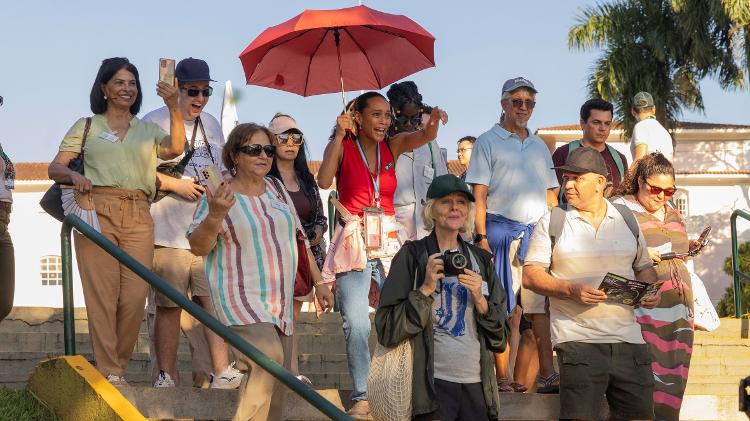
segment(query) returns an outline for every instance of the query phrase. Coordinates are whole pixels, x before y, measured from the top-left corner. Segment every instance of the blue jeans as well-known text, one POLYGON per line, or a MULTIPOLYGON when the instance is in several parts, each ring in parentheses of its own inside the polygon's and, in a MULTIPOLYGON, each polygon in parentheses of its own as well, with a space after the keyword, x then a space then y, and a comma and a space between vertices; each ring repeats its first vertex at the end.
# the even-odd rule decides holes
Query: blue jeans
POLYGON ((369 339, 371 328, 368 297, 372 278, 381 289, 385 277, 380 259, 368 260, 363 272, 353 271, 337 274, 336 293, 341 315, 343 320, 343 329, 346 341, 347 358, 349 371, 353 381, 352 401, 367 400, 367 381, 370 364, 369 339))

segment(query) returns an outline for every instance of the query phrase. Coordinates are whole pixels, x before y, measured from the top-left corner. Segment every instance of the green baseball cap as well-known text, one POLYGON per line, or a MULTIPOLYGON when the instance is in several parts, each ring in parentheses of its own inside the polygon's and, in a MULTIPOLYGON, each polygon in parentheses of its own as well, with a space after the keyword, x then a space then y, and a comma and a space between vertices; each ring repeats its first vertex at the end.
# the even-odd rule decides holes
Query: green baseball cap
POLYGON ((647 92, 643 91, 636 94, 633 99, 633 108, 637 109, 651 107, 655 105, 654 100, 651 94, 647 92))
POLYGON ((441 198, 451 193, 458 192, 465 193, 471 202, 476 201, 470 189, 466 183, 457 176, 450 174, 446 174, 434 178, 427 191, 426 198, 429 199, 434 199, 441 198))

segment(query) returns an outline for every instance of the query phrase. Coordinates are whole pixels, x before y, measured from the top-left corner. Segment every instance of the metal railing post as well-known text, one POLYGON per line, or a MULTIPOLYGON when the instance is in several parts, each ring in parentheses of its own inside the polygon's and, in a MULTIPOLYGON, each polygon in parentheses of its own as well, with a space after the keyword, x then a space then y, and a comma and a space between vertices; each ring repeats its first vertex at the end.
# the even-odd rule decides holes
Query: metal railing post
POLYGON ((732 262, 734 290, 735 318, 741 318, 742 290, 739 273, 740 272, 739 265, 740 262, 739 257, 736 222, 738 214, 735 210, 730 217, 731 233, 732 255, 732 262))
MULTIPOLYGON (((67 260, 70 263, 70 232, 71 226, 112 256, 157 290, 194 317, 209 329, 225 340, 230 345, 248 357, 286 386, 333 420, 351 421, 352 418, 320 395, 316 391, 299 380, 287 370, 236 334, 199 306, 151 271, 75 215, 70 215, 65 218, 61 235, 63 239, 63 254, 67 253, 67 260), (67 238, 67 252, 65 248, 65 238, 67 238)), ((74 322, 72 307, 72 287, 70 301, 71 308, 64 312, 66 320, 66 330, 69 319, 71 330, 74 322)), ((68 280, 72 278, 69 273, 68 280)), ((66 341, 66 354, 68 345, 66 341)))
POLYGON ((72 226, 67 219, 63 223, 61 231, 61 242, 62 276, 63 308, 64 345, 65 355, 76 355, 75 342, 75 327, 74 306, 73 291, 72 262, 73 258, 72 254, 71 239, 72 226))

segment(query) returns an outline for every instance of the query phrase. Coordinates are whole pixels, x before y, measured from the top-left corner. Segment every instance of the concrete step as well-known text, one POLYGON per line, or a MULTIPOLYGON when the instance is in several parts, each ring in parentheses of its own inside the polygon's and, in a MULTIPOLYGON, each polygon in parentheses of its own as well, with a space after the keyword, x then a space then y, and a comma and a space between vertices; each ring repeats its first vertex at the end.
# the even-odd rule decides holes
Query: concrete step
MULTIPOLYGON (((237 409, 238 391, 186 388, 173 388, 157 389, 149 387, 119 387, 120 392, 146 417, 152 419, 183 419, 206 420, 230 420, 237 409)), ((306 401, 294 393, 287 390, 284 405, 284 419, 290 421, 313 421, 329 419, 306 401)), ((340 409, 344 409, 338 390, 328 390, 318 390, 318 392, 340 409)))

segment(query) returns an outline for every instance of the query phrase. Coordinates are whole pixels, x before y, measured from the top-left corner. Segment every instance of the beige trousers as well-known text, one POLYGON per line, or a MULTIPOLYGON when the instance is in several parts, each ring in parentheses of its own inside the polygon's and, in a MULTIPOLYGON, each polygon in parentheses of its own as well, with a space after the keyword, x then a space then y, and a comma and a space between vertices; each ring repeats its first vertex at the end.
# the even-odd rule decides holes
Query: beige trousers
MULTIPOLYGON (((97 368, 103 375, 124 375, 137 340, 143 316, 148 284, 91 241, 75 232, 75 247, 88 317, 89 332, 97 368)), ((154 229, 148 202, 144 193, 139 191, 102 187, 93 187, 93 199, 103 235, 150 270, 152 265, 154 249, 154 229)))
MULTIPOLYGON (((238 369, 242 371, 247 371, 240 386, 238 408, 232 421, 252 421, 283 420, 283 404, 286 391, 286 387, 266 371, 243 354, 233 348, 238 369)), ((291 364, 292 337, 284 335, 273 323, 256 323, 251 325, 237 326, 230 326, 231 330, 276 362, 289 369, 291 364)))

